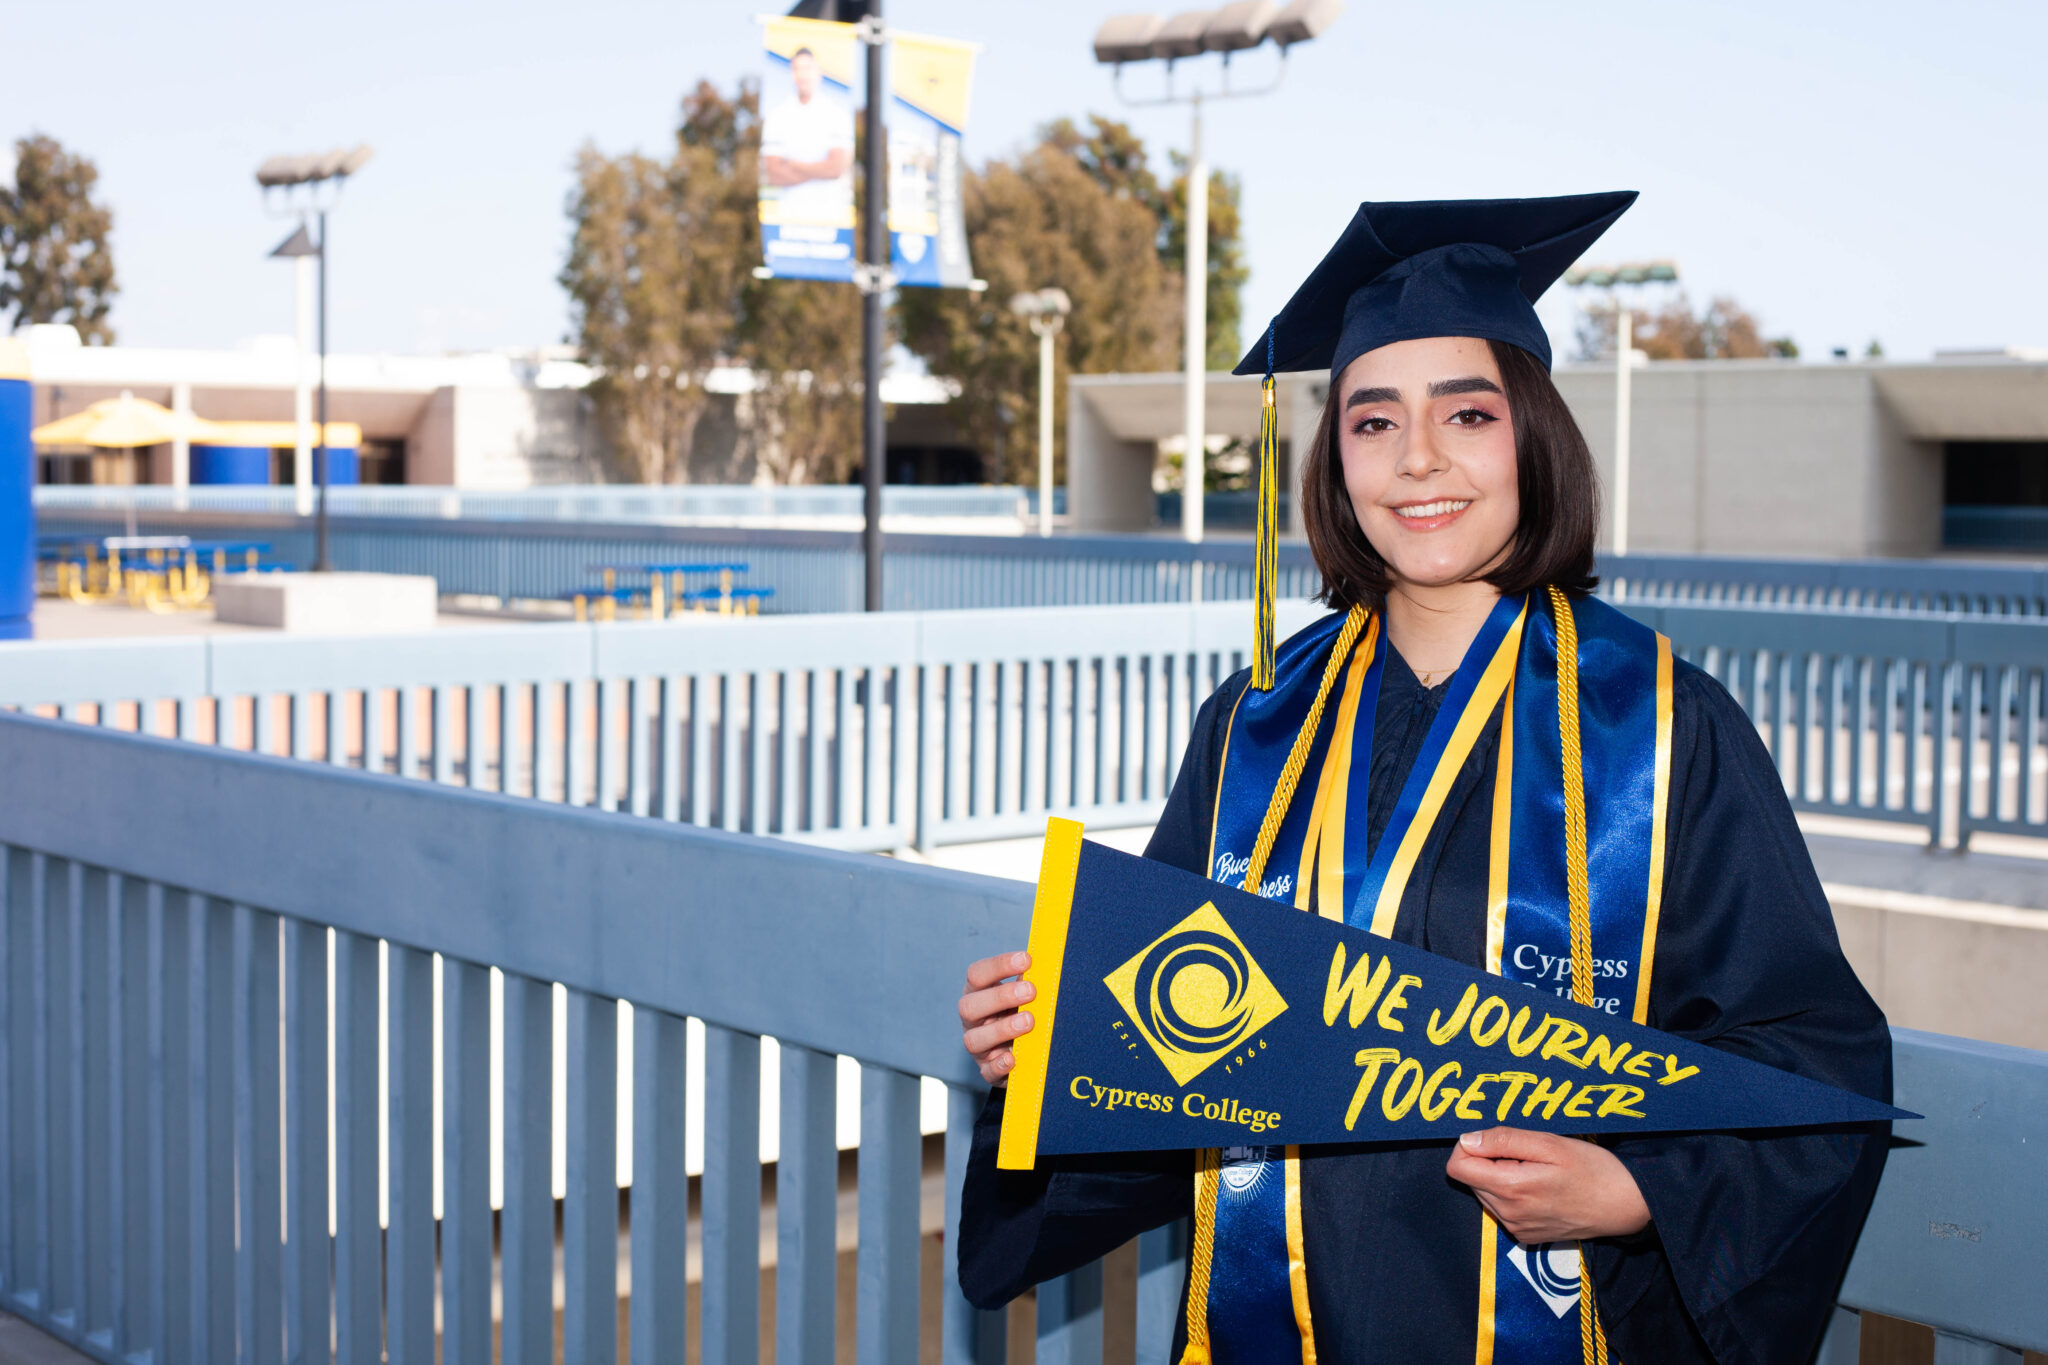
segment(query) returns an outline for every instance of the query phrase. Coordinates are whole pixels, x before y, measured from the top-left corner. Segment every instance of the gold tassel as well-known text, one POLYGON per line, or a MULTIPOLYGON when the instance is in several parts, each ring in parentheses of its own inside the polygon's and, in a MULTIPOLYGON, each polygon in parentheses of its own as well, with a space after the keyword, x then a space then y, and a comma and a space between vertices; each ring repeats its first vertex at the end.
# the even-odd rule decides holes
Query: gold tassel
POLYGON ((1256 528, 1255 599, 1255 631, 1252 687, 1271 691, 1275 681, 1278 528, 1277 419, 1276 382, 1271 372, 1263 379, 1263 407, 1259 440, 1256 528))

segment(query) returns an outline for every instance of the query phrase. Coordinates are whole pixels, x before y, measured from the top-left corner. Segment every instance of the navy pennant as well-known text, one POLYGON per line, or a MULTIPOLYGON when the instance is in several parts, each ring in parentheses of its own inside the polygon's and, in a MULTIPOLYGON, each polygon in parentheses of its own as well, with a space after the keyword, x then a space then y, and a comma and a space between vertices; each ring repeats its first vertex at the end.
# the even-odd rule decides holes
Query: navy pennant
POLYGON ((1082 841, 1078 823, 1052 820, 1030 938, 1037 1027, 1018 1041, 997 1164, 1027 1170, 1039 1155, 1157 1149, 1440 1140, 1495 1123, 1557 1133, 1647 1133, 1844 1125, 1920 1117, 1885 1104, 1674 1036, 1329 919, 1308 915, 1189 873, 1082 841))

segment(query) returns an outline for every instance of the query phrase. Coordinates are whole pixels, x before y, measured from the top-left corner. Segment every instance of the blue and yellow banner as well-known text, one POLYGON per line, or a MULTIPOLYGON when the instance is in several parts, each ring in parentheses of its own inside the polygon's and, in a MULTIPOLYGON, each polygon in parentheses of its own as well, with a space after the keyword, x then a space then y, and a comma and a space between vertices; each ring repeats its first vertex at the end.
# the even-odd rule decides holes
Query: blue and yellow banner
POLYGON ((1163 1149, 1447 1140, 1464 1131, 1501 1124, 1547 1132, 1624 1134, 1843 1125, 1919 1117, 1873 1100, 1634 1023, 1531 982, 1517 983, 1322 916, 1306 914, 1202 877, 1082 841, 1080 824, 1051 820, 1030 937, 1036 1027, 1017 1042, 997 1162, 1004 1169, 1030 1169, 1040 1155, 1163 1149))
POLYGON ((764 19, 767 65, 761 93, 762 125, 758 202, 765 266, 777 277, 852 281, 855 261, 854 126, 853 84, 861 53, 854 25, 796 18, 764 19))
POLYGON ((891 99, 887 107, 889 166, 889 223, 893 272, 899 285, 964 288, 973 282, 961 194, 963 132, 967 121, 976 44, 941 38, 894 32, 891 36, 891 99))

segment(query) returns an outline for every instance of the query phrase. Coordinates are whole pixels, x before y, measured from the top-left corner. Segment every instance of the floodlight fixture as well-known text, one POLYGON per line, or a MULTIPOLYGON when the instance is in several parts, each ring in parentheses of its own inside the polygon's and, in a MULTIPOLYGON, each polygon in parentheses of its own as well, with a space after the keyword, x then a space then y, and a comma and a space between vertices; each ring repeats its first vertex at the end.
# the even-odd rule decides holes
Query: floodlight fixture
POLYGON ((255 172, 258 183, 266 189, 318 183, 345 178, 359 171, 373 155, 373 149, 366 143, 352 148, 338 148, 322 153, 276 156, 266 159, 255 172))
POLYGON ((1343 0, 1292 0, 1267 26, 1264 34, 1282 49, 1317 38, 1333 24, 1343 11, 1343 0))
POLYGON ((1565 272, 1564 281, 1570 287, 1610 288, 1616 285, 1638 285, 1654 283, 1674 283, 1680 278, 1677 264, 1668 258, 1644 262, 1634 262, 1615 265, 1575 265, 1565 272))
POLYGON ((1019 316, 1033 319, 1050 318, 1062 318, 1072 312, 1070 297, 1060 288, 1048 287, 1038 290, 1014 294, 1009 303, 1010 311, 1019 316))
POLYGON ((1203 48, 1208 51, 1229 53, 1256 47, 1264 40, 1267 30, 1278 12, 1278 6, 1271 0, 1234 0, 1215 11, 1203 32, 1203 48))
MULTIPOLYGON (((1282 8, 1276 0, 1231 0, 1215 8, 1186 10, 1162 21, 1155 13, 1126 13, 1103 22, 1093 39, 1096 61, 1116 67, 1118 99, 1133 108, 1183 103, 1192 107, 1191 134, 1184 170, 1187 189, 1184 281, 1186 293, 1183 348, 1186 451, 1200 451, 1206 439, 1205 374, 1207 300, 1201 282, 1208 278, 1208 167, 1202 156, 1201 115, 1205 100, 1246 98, 1273 92, 1283 80, 1289 48, 1323 35, 1344 10, 1343 0, 1292 0, 1282 8), (1232 55, 1259 48, 1270 39, 1278 52, 1272 79, 1256 89, 1232 85, 1232 55), (1121 87, 1122 67, 1132 62, 1164 61, 1166 91, 1160 96, 1133 99, 1121 87), (1195 89, 1175 90, 1176 63, 1206 53, 1220 53, 1220 80, 1198 81, 1195 89)), ((1192 543, 1203 539, 1202 463, 1193 458, 1184 461, 1182 509, 1183 535, 1192 543)), ((1045 325, 1018 298, 1012 307, 1031 318, 1034 331, 1045 325)))
POLYGON ((319 255, 319 247, 313 240, 303 221, 292 234, 269 254, 273 258, 287 258, 311 257, 319 255))
POLYGON ((1165 21, 1163 16, 1155 13, 1128 13, 1111 17, 1100 26, 1094 39, 1094 52, 1098 63, 1120 65, 1124 63, 1147 60, 1152 56, 1151 43, 1165 21))
POLYGON ((1175 15, 1165 21, 1149 43, 1149 55, 1153 58, 1171 61, 1198 55, 1204 50, 1204 35, 1215 12, 1210 10, 1188 10, 1175 15))

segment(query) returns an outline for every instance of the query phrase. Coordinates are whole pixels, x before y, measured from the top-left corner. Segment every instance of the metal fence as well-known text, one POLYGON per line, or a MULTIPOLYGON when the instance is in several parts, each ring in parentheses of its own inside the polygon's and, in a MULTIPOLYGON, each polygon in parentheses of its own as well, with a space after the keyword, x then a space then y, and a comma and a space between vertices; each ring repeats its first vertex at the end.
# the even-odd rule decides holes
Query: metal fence
MULTIPOLYGON (((445 595, 481 596, 507 601, 558 598, 598 581, 597 565, 624 563, 743 560, 750 567, 745 582, 775 590, 762 609, 772 615, 859 612, 865 599, 859 534, 833 531, 561 521, 432 520, 365 516, 333 520, 330 554, 337 569, 430 575, 445 595)), ((1251 540, 1194 545, 1161 536, 1001 536, 892 533, 886 537, 885 606, 890 610, 1244 600, 1252 595, 1254 561, 1251 540)), ((143 533, 255 539, 271 544, 274 556, 302 567, 312 564, 314 532, 308 519, 249 513, 150 512, 133 523, 143 533)), ((113 535, 128 530, 126 519, 102 511, 38 510, 45 534, 113 535)), ((1282 548, 1281 596, 1308 596, 1321 585, 1304 547, 1282 548)))
MULTIPOLYGON (((919 1359, 921 1308, 938 1295, 935 1350, 951 1365, 1005 1360, 1004 1318, 975 1312, 957 1293, 949 1264, 978 1090, 952 1014, 962 962, 1024 940, 1030 889, 1013 882, 21 717, 0 715, 0 768, 35 799, 0 802, 0 1096, 0 1303, 102 1361, 213 1362, 426 1361, 492 1362, 494 1317, 513 1365, 553 1359, 556 1209, 550 1193, 551 987, 565 988, 566 1194, 560 1209, 562 1355, 579 1365, 630 1359, 755 1365, 767 1316, 777 1361, 811 1365, 835 1359, 839 1163, 831 1135, 836 1053, 860 1063, 854 1358, 871 1365, 919 1359), (942 1239, 933 1248, 921 1222, 917 1090, 924 1075, 947 1086, 942 1239), (705 1163, 694 1206, 683 1158, 690 1018, 703 1023, 705 1163), (763 1083, 780 1091, 780 1146, 768 1216, 755 1128, 763 1083), (388 1127, 388 1214, 379 1225, 379 1113, 388 1127), (774 1246, 774 1304, 761 1303, 763 1237, 774 1246), (488 1171, 503 1162, 502 1212, 495 1240, 488 1171), (631 1192, 621 1201, 620 1134, 630 1134, 631 1192), (493 1092, 503 1095, 503 1134, 485 1120, 493 1092), (780 1041, 777 1071, 760 1067, 766 1037, 780 1041), (688 1252, 702 1247, 693 1311, 688 1252)), ((1935 1325, 1942 1359, 2005 1361, 2048 1342, 2035 1250, 2048 1203, 2037 1140, 2048 1111, 2048 1054, 1901 1031, 1895 1035, 1899 1103, 1926 1115, 1893 1153, 1821 1359, 1839 1365, 1857 1359, 1856 1309, 1935 1325)), ((1037 1361, 1103 1361, 1106 1319, 1128 1326, 1135 1361, 1164 1365, 1184 1266, 1176 1229, 1140 1239, 1135 1287, 1089 1266, 1037 1292, 1037 1361)))
POLYGON ((2037 836, 2048 834, 2048 620, 1960 614, 1627 604, 1625 610, 1672 637, 1676 650, 1718 678, 1758 724, 1796 806, 1813 811, 1924 824, 1931 842, 1966 845, 1975 830, 2037 836))
MULTIPOLYGON (((734 620, 453 628, 412 635, 336 638, 229 635, 105 642, 0 644, 0 705, 40 707, 65 718, 730 830, 789 836, 854 849, 916 847, 1034 833, 1051 810, 1125 827, 1157 818, 1198 704, 1241 663, 1250 641, 1242 606, 1197 607, 1085 608, 734 620)), ((1283 630, 1310 619, 1306 604, 1284 603, 1283 630)))
MULTIPOLYGON (((775 486, 602 484, 483 490, 431 485, 350 485, 329 489, 332 515, 438 519, 749 522, 766 519, 861 518, 864 492, 858 485, 775 486)), ((95 486, 46 484, 33 490, 38 511, 161 512, 176 510, 293 515, 297 496, 293 486, 194 486, 182 491, 160 485, 95 486)), ((1035 505, 1035 495, 1010 486, 887 486, 883 490, 884 518, 1017 519, 1035 505)))
MULTIPOLYGON (((345 638, 233 635, 105 642, 0 644, 0 703, 125 728, 697 824, 870 849, 955 843, 1032 833, 1049 811, 1125 826, 1156 819, 1198 704, 1242 662, 1251 631, 1242 604, 1021 609, 633 623, 454 627, 416 635, 345 638)), ((2048 621, 1975 615, 1630 603, 1622 605, 1723 682, 1756 723, 1796 804, 1808 810, 1924 825, 1932 842, 1966 845, 1973 831, 2048 836, 2048 621)), ((1308 603, 1284 602, 1283 635, 1314 617, 1308 603)))
MULTIPOLYGON (((749 581, 776 589, 764 610, 780 614, 860 611, 864 580, 858 533, 769 527, 668 526, 645 522, 342 515, 333 521, 332 554, 337 568, 432 575, 444 594, 513 599, 555 598, 595 581, 595 564, 741 558, 750 565, 749 581)), ((1169 535, 992 536, 897 532, 886 536, 885 605, 891 610, 1242 600, 1253 595, 1253 546, 1249 537, 1190 544, 1169 535)), ((1639 555, 1603 559, 1599 572, 1630 600, 1749 603, 1851 611, 1937 611, 1992 615, 2048 616, 2048 566, 1939 560, 1843 560, 1639 555)), ((280 513, 147 510, 133 519, 138 532, 268 540, 278 557, 304 566, 312 563, 312 522, 280 513)), ((112 509, 43 503, 37 512, 46 533, 125 534, 130 520, 112 509)), ((1279 548, 1280 596, 1310 597, 1322 586, 1305 542, 1286 539, 1279 548)))
POLYGON ((1609 593, 1620 589, 1629 598, 1825 608, 1848 611, 1929 611, 1984 615, 2048 616, 2048 565, 2041 562, 1990 562, 1949 559, 1821 559, 1639 554, 1603 557, 1599 567, 1609 593))

